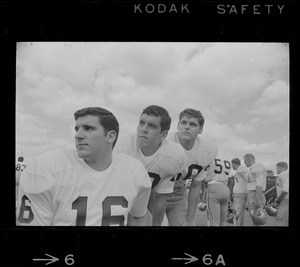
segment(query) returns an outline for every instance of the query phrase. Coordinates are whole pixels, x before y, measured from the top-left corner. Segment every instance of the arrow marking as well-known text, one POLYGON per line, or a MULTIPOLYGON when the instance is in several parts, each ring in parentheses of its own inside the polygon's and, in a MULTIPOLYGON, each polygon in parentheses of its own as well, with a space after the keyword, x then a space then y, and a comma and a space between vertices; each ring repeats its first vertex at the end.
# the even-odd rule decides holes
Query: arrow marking
POLYGON ((53 256, 46 253, 44 254, 46 255, 51 258, 41 259, 33 259, 33 261, 49 261, 49 262, 45 264, 47 265, 53 263, 59 260, 59 259, 53 256))
POLYGON ((198 261, 198 258, 195 257, 186 253, 183 253, 187 256, 189 256, 189 258, 172 258, 172 260, 186 260, 188 261, 183 264, 188 264, 194 262, 194 261, 198 261))

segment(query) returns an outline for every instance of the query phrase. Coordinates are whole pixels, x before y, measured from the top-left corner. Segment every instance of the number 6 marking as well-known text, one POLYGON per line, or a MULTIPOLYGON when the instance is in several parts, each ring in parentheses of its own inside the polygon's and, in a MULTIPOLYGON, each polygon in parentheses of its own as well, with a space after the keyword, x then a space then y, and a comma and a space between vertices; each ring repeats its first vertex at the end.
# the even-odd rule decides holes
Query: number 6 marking
POLYGON ((30 202, 29 198, 25 195, 22 198, 21 206, 20 208, 20 212, 18 217, 18 221, 21 223, 29 223, 34 219, 34 215, 31 209, 31 207, 30 205, 26 205, 26 200, 28 200, 30 204, 30 202), (29 213, 28 218, 24 218, 24 214, 26 210, 29 213))
POLYGON ((74 255, 72 254, 70 254, 65 257, 65 261, 66 265, 73 265, 75 262, 74 257, 73 259, 74 255))

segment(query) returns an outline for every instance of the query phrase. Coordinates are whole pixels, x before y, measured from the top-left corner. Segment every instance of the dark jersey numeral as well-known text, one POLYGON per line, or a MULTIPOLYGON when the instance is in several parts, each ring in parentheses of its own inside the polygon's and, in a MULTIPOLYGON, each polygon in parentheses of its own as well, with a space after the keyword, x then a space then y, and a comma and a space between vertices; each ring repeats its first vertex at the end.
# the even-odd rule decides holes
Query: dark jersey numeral
POLYGON ((21 164, 17 163, 16 166, 16 171, 23 171, 26 167, 26 165, 25 164, 21 164))
MULTIPOLYGON (((195 175, 197 175, 202 171, 203 167, 199 165, 193 164, 191 164, 188 168, 188 172, 186 176, 182 179, 185 180, 190 179, 193 173, 193 170, 197 170, 197 174, 195 175)), ((180 179, 182 175, 180 172, 176 177, 176 175, 170 180, 172 181, 176 181, 180 179)))
MULTIPOLYGON (((102 203, 102 226, 108 226, 112 224, 118 224, 123 227, 125 223, 125 219, 124 215, 111 215, 111 206, 118 205, 122 206, 123 208, 127 208, 128 206, 128 202, 124 196, 107 196, 102 203)), ((87 213, 87 205, 88 197, 84 196, 79 196, 72 204, 72 209, 77 209, 76 226, 85 226, 87 213)))
POLYGON ((148 172, 149 175, 152 179, 153 177, 152 185, 152 189, 158 184, 161 179, 161 178, 158 174, 150 172, 148 172))
MULTIPOLYGON (((118 205, 122 206, 124 208, 128 208, 128 202, 124 196, 107 196, 102 203, 102 208, 103 212, 102 219, 102 226, 108 226, 112 224, 118 224, 123 227, 125 223, 125 219, 124 215, 111 215, 111 206, 118 205)), ((72 209, 77 211, 76 222, 76 226, 85 226, 86 222, 87 212, 87 206, 88 196, 79 196, 72 204, 72 209)), ((30 205, 26 205, 26 200, 31 202, 25 194, 22 199, 19 216, 18 217, 18 221, 21 223, 29 223, 34 220, 34 215, 31 209, 30 205), (28 213, 28 216, 24 217, 26 212, 28 213)))
POLYGON ((108 226, 112 224, 119 224, 120 226, 124 226, 124 223, 125 219, 124 215, 118 215, 112 216, 111 213, 111 206, 116 205, 120 205, 124 208, 127 208, 128 206, 128 201, 122 196, 109 196, 111 197, 106 197, 102 203, 103 216, 102 217, 102 226, 108 226))
POLYGON ((191 164, 188 169, 188 172, 185 178, 184 179, 184 180, 189 179, 191 178, 193 171, 193 170, 197 170, 197 174, 195 175, 197 175, 202 171, 203 167, 199 165, 193 164, 191 164))
POLYGON ((18 221, 21 223, 30 223, 34 218, 33 212, 32 211, 30 205, 26 205, 26 200, 30 202, 30 201, 26 195, 25 194, 22 198, 21 206, 20 208, 20 212, 18 217, 18 221), (24 213, 27 212, 28 212, 28 216, 25 216, 28 218, 24 218, 24 213))
MULTIPOLYGON (((220 163, 223 162, 219 159, 215 159, 215 166, 219 168, 220 169, 214 169, 214 172, 217 174, 221 174, 223 170, 223 165, 220 163)), ((229 171, 231 167, 231 165, 229 161, 226 160, 222 161, 224 162, 224 169, 225 167, 224 173, 227 175, 229 175, 229 171)))
POLYGON ((86 220, 87 201, 87 196, 79 196, 72 204, 72 209, 73 209, 77 210, 76 225, 77 226, 85 226, 86 220))

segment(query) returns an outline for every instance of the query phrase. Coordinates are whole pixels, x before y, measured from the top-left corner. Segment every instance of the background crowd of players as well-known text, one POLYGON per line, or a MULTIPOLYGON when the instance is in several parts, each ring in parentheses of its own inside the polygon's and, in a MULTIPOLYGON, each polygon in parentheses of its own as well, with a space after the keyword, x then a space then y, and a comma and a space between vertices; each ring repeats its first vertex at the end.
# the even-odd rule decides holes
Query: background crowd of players
POLYGON ((47 152, 27 162, 22 156, 18 158, 16 168, 16 224, 27 226, 161 226, 165 217, 168 226, 195 226, 195 215, 197 211, 205 212, 207 219, 207 226, 244 226, 244 214, 248 211, 254 226, 265 225, 267 216, 275 216, 275 226, 288 226, 289 202, 289 176, 288 165, 285 161, 276 164, 277 175, 271 195, 267 183, 267 171, 263 165, 255 161, 255 156, 249 152, 241 159, 223 159, 218 157, 218 147, 210 140, 202 136, 205 119, 199 110, 187 108, 180 113, 176 132, 169 132, 171 121, 168 111, 160 106, 152 105, 145 108, 139 117, 136 133, 125 135, 119 134, 119 124, 116 117, 108 110, 98 107, 83 108, 75 112, 75 150, 59 149, 47 152))

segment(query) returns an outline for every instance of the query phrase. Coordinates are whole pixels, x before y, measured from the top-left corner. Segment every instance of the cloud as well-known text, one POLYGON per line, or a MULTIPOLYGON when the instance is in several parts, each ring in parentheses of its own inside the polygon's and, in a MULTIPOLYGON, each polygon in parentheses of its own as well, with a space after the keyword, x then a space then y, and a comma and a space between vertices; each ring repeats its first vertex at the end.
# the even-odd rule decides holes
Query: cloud
MULTIPOLYGON (((78 109, 88 106, 101 106, 112 111, 119 120, 121 133, 135 132, 141 111, 148 105, 155 104, 165 107, 172 117, 172 130, 176 130, 179 112, 188 107, 199 109, 206 119, 204 133, 215 141, 220 146, 220 153, 229 158, 235 155, 242 155, 247 149, 252 149, 260 155, 264 155, 264 150, 274 154, 276 143, 268 137, 267 133, 261 126, 267 119, 283 123, 288 119, 288 81, 289 75, 288 46, 277 43, 119 43, 63 43, 55 42, 47 43, 40 42, 36 43, 19 43, 17 53, 17 117, 24 121, 17 120, 18 140, 23 142, 34 153, 47 148, 60 146, 65 147, 72 146, 74 136, 73 113, 78 109), (259 125, 263 129, 252 136, 259 125), (50 145, 42 145, 43 141, 50 145), (255 140, 260 136, 260 141, 255 140)), ((287 147, 289 143, 281 143, 287 147)))
POLYGON ((251 133, 255 131, 259 123, 262 122, 262 119, 258 118, 255 118, 250 121, 246 123, 242 124, 243 123, 236 123, 234 126, 235 131, 240 134, 249 133, 251 133))
POLYGON ((251 114, 262 115, 274 121, 279 121, 277 122, 288 120, 289 116, 289 108, 288 110, 289 102, 289 88, 285 81, 279 80, 273 83, 267 87, 266 87, 261 96, 255 103, 255 108, 251 109, 250 112, 251 114))
POLYGON ((17 107, 16 120, 16 132, 22 135, 29 135, 27 136, 36 135, 41 135, 45 134, 50 131, 50 130, 47 124, 46 124, 39 118, 38 117, 31 114, 26 113, 21 109, 17 107))

